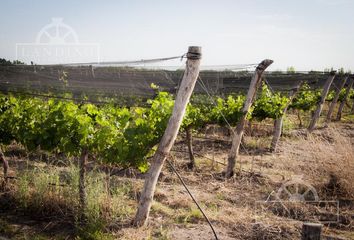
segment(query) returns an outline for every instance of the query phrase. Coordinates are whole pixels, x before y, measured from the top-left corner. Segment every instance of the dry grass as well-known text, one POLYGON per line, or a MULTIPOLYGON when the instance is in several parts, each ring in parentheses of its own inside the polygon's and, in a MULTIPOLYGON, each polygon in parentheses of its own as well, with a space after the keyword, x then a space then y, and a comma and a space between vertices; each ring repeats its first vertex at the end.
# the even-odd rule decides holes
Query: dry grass
MULTIPOLYGON (((20 212, 38 221, 45 219, 53 226, 56 226, 69 223, 70 227, 69 232, 65 231, 57 233, 59 235, 66 234, 70 235, 75 234, 81 235, 85 239, 110 239, 106 233, 110 227, 118 228, 133 217, 137 200, 137 187, 141 189, 141 181, 137 180, 112 177, 108 179, 106 174, 102 172, 94 170, 87 173, 86 182, 87 200, 88 204, 85 212, 86 222, 85 227, 81 228, 82 223, 78 222, 79 216, 78 186, 79 170, 74 164, 70 164, 66 167, 56 167, 37 162, 27 162, 28 167, 17 171, 17 177, 11 181, 10 190, 5 193, 0 195, 0 200, 1 210, 6 211, 11 215, 20 212)), ((48 227, 45 232, 51 233, 52 229, 48 227)))
MULTIPOLYGON (((330 127, 315 131, 312 135, 301 134, 299 133, 297 141, 286 142, 282 142, 281 147, 281 155, 275 160, 278 166, 277 170, 281 170, 283 174, 284 178, 288 178, 292 175, 302 175, 304 179, 312 183, 323 196, 337 198, 339 197, 354 198, 354 187, 352 183, 354 182, 354 151, 352 138, 346 136, 340 129, 335 127, 335 125, 331 125, 330 127)), ((354 131, 353 127, 351 125, 351 131, 354 131)))
MULTIPOLYGON (((282 216, 272 209, 258 212, 257 201, 264 201, 286 181, 297 175, 302 175, 303 179, 315 187, 321 199, 354 199, 354 190, 352 184, 354 180, 354 157, 353 146, 354 126, 349 124, 331 124, 328 128, 317 130, 311 135, 307 135, 301 130, 291 131, 282 139, 279 153, 271 154, 261 151, 251 151, 257 148, 266 148, 269 142, 269 137, 256 137, 248 136, 245 142, 249 152, 242 151, 237 164, 237 176, 227 181, 220 179, 218 174, 224 167, 203 157, 197 157, 197 171, 187 171, 185 167, 188 157, 187 153, 174 153, 174 159, 171 159, 215 227, 220 239, 300 239, 301 221, 295 220, 290 216, 282 216)), ((99 226, 104 230, 92 233, 93 239, 177 239, 212 239, 212 232, 171 169, 165 166, 157 188, 151 214, 150 225, 139 229, 130 227, 129 223, 134 215, 143 181, 139 179, 115 176, 110 178, 104 173, 93 169, 89 175, 89 212, 93 220, 104 224, 99 226)), ((73 167, 56 167, 46 169, 45 164, 35 163, 35 167, 29 169, 35 173, 29 176, 22 174, 27 168, 20 167, 15 172, 21 179, 13 181, 15 197, 21 196, 22 204, 27 203, 27 208, 35 203, 38 209, 44 206, 45 211, 57 214, 67 206, 77 206, 77 170, 73 167), (56 184, 48 189, 48 183, 64 182, 72 187, 57 188, 56 184)), ((228 144, 196 140, 195 151, 219 162, 224 162, 229 148, 228 144)), ((336 230, 332 228, 325 228, 326 232, 332 233, 340 228, 345 232, 352 231, 353 225, 347 217, 354 213, 351 209, 341 208, 341 216, 347 225, 338 225, 336 230)), ((175 149, 185 150, 186 146, 181 143, 176 145, 175 149)), ((303 208, 298 211, 306 217, 306 213, 303 208)))

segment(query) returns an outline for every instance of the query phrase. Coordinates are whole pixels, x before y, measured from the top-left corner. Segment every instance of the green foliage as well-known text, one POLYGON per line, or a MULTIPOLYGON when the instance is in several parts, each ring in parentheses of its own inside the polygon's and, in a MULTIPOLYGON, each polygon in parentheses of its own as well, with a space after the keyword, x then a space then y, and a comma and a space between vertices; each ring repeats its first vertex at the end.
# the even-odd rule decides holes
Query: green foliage
POLYGON ((257 119, 255 120, 261 121, 267 118, 277 119, 278 118, 282 116, 285 108, 288 103, 289 99, 287 97, 283 96, 279 92, 273 94, 268 88, 266 84, 263 84, 261 92, 255 101, 252 113, 252 119, 257 119))
POLYGON ((7 120, 5 114, 5 112, 11 108, 15 103, 16 102, 11 102, 15 100, 8 97, 0 95, 0 144, 9 144, 15 138, 12 133, 10 127, 9 122, 5 121, 7 120))
POLYGON ((212 109, 210 113, 211 115, 210 117, 212 122, 222 125, 227 125, 228 122, 231 126, 235 126, 239 120, 242 115, 242 108, 245 100, 245 96, 243 95, 234 96, 230 95, 225 99, 221 98, 220 97, 216 99, 216 106, 212 109))
POLYGON ((305 111, 310 111, 314 109, 320 100, 320 91, 316 90, 312 90, 308 84, 304 84, 301 88, 296 96, 293 100, 289 107, 293 109, 295 109, 305 111))
POLYGON ((123 135, 125 144, 118 146, 116 141, 114 145, 116 149, 121 149, 125 159, 120 159, 133 166, 138 166, 141 171, 147 171, 147 165, 146 158, 152 156, 155 150, 154 146, 158 144, 165 131, 169 119, 172 113, 174 102, 171 95, 165 92, 159 92, 157 96, 152 100, 148 100, 149 108, 134 108, 131 112, 131 119, 126 129, 124 129, 123 135), (125 149, 120 148, 125 146, 125 149), (129 158, 129 161, 125 160, 129 158))
MULTIPOLYGON (((346 93, 347 89, 345 88, 343 88, 340 93, 338 101, 340 102, 344 101, 344 100, 346 93)), ((350 99, 354 99, 354 89, 350 89, 349 95, 347 100, 350 99)))
POLYGON ((330 90, 332 91, 329 91, 326 97, 325 101, 329 101, 328 102, 334 101, 333 100, 335 96, 336 92, 335 90, 330 90))
POLYGON ((0 117, 0 127, 2 135, 0 139, 1 143, 8 143, 12 140, 15 140, 27 147, 30 150, 34 150, 38 145, 40 140, 40 136, 41 125, 46 116, 45 113, 45 109, 46 107, 41 100, 34 98, 16 98, 9 96, 11 97, 2 97, 1 104, 4 104, 0 108, 3 109, 2 113, 0 117))
POLYGON ((13 65, 17 64, 15 65, 22 64, 20 65, 26 64, 18 60, 15 60, 11 62, 11 61, 1 58, 0 59, 0 66, 9 66, 13 65))
MULTIPOLYGON (((172 95, 166 92, 159 92, 157 86, 152 86, 156 91, 156 97, 146 101, 147 107, 117 107, 112 103, 99 106, 91 104, 78 104, 74 102, 61 100, 19 97, 0 95, 0 144, 8 144, 12 141, 18 142, 30 151, 40 149, 50 152, 62 152, 69 156, 79 156, 83 149, 88 149, 91 155, 101 162, 118 164, 124 167, 136 167, 145 172, 148 167, 147 159, 154 154, 156 147, 164 133, 173 109, 174 101, 172 95)), ((211 100, 207 96, 193 96, 192 103, 188 104, 182 124, 181 129, 191 128, 197 130, 210 123, 235 126, 242 115, 242 109, 245 99, 245 95, 230 95, 225 98, 219 97, 211 100)), ((288 98, 278 93, 272 94, 264 84, 248 117, 261 121, 266 118, 276 119, 282 115, 284 109, 288 103, 288 98)), ((310 89, 308 85, 304 85, 290 107, 305 111, 312 110, 319 100, 320 93, 310 89)))
POLYGON ((295 73, 296 71, 295 72, 295 67, 291 66, 287 68, 287 73, 295 73))
POLYGON ((69 85, 68 80, 68 72, 64 71, 60 71, 59 74, 59 81, 63 82, 64 86, 68 87, 67 86, 69 85))
POLYGON ((30 151, 38 148, 51 152, 62 152, 70 156, 78 156, 83 148, 87 149, 100 160, 109 163, 116 163, 121 165, 138 167, 141 171, 146 171, 147 167, 146 158, 153 154, 155 145, 160 141, 172 112, 174 102, 171 95, 165 92, 159 92, 155 98, 148 100, 149 107, 145 108, 137 107, 129 109, 123 107, 119 108, 109 104, 100 107, 90 104, 77 104, 71 101, 45 100, 37 98, 27 98, 8 96, 0 96, 0 143, 7 144, 14 140, 20 143, 30 151))
POLYGON ((212 106, 210 102, 202 102, 204 103, 199 102, 194 104, 188 103, 187 107, 181 127, 184 130, 189 127, 194 129, 196 130, 200 129, 206 125, 207 124, 211 122, 210 117, 210 112, 213 106, 212 106))
POLYGON ((342 67, 340 68, 339 68, 337 72, 338 72, 338 75, 344 75, 345 73, 345 71, 343 67, 342 67))
POLYGON ((348 97, 350 99, 354 99, 354 89, 351 89, 348 97))

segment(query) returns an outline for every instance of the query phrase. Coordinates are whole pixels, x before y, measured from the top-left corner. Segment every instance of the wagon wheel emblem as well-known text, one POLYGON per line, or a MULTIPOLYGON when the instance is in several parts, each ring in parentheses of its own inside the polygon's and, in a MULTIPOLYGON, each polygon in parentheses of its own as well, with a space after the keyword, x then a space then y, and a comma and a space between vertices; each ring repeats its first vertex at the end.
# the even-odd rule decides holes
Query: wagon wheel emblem
POLYGON ((67 25, 62 22, 64 21, 60 18, 53 18, 51 23, 43 27, 38 34, 36 39, 36 43, 55 44, 62 44, 73 43, 77 44, 79 41, 78 42, 78 37, 74 29, 67 25))
POLYGON ((308 183, 298 178, 294 179, 286 182, 279 188, 277 193, 276 194, 276 198, 281 201, 303 202, 310 201, 318 201, 319 199, 317 192, 313 186, 312 186, 308 183))

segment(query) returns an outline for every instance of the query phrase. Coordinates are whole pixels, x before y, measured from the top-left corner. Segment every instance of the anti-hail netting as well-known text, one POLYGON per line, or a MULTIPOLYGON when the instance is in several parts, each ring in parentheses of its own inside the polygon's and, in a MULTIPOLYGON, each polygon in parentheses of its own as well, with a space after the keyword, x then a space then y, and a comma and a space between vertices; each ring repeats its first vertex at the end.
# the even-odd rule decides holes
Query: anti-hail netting
MULTIPOLYGON (((55 65, 20 65, 0 66, 0 91, 4 93, 23 94, 41 96, 63 97, 65 93, 70 93, 71 98, 78 101, 85 100, 98 103, 103 103, 109 99, 116 99, 118 103, 127 104, 145 99, 154 96, 156 92, 151 87, 152 82, 162 90, 172 93, 176 93, 183 75, 185 66, 183 54, 182 56, 154 59, 120 62, 87 63, 55 65), (173 60, 176 66, 169 65, 173 60)), ((214 95, 223 95, 231 93, 246 92, 249 86, 255 67, 259 64, 237 64, 235 65, 201 66, 200 79, 204 84, 196 84, 194 92, 203 94, 207 91, 214 95)), ((264 72, 264 77, 267 83, 273 91, 289 91, 298 85, 299 81, 304 81, 314 88, 322 87, 329 74, 322 72, 274 72, 264 72)))

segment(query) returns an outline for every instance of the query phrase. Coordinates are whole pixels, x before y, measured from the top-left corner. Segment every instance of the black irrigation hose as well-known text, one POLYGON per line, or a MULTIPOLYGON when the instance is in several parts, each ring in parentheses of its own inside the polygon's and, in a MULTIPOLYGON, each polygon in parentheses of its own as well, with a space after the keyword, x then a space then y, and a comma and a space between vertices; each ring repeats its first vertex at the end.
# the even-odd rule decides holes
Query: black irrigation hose
POLYGON ((197 201, 192 194, 186 185, 184 181, 181 177, 180 175, 174 167, 172 163, 167 159, 166 160, 167 162, 177 176, 184 187, 200 211, 201 212, 208 223, 213 233, 216 240, 218 240, 219 239, 215 230, 212 224, 207 216, 200 206, 197 201))

